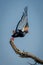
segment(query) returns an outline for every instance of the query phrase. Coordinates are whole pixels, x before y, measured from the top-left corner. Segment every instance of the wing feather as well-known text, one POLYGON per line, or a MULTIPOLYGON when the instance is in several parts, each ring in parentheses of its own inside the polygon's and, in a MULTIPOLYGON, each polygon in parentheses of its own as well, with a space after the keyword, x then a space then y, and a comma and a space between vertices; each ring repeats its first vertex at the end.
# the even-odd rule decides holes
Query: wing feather
POLYGON ((28 19, 28 15, 27 11, 28 11, 27 7, 25 7, 24 10, 23 14, 21 18, 16 27, 16 32, 18 29, 21 30, 23 29, 24 26, 25 28, 26 24, 29 28, 28 19))

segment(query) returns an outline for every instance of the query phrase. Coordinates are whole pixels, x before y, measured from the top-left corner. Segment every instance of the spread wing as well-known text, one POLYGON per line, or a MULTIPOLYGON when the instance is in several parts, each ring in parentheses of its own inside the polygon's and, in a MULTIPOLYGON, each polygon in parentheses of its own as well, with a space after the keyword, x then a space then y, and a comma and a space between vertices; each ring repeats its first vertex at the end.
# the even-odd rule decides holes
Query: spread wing
POLYGON ((29 28, 28 19, 28 15, 27 11, 28 13, 28 8, 26 7, 25 6, 23 14, 21 18, 16 27, 16 32, 18 29, 21 30, 23 29, 23 27, 28 26, 29 28))

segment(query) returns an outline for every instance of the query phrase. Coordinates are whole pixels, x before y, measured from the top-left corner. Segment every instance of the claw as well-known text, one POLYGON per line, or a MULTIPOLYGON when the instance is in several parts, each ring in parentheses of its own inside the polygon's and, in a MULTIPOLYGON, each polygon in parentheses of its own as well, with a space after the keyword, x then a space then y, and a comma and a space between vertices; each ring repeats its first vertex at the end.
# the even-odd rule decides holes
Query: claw
POLYGON ((14 41, 14 37, 13 36, 10 40, 14 41))

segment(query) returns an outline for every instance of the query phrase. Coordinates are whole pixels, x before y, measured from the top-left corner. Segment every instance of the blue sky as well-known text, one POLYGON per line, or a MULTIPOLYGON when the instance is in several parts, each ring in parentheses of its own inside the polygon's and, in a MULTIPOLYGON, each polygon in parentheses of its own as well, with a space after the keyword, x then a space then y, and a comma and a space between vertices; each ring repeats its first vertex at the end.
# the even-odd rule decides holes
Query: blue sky
POLYGON ((28 20, 30 28, 29 32, 31 33, 27 34, 24 38, 18 38, 14 40, 16 46, 22 50, 30 52, 34 54, 40 58, 43 59, 43 0, 0 0, 0 65, 30 65, 26 62, 30 61, 28 62, 33 62, 31 59, 21 58, 17 55, 15 53, 11 47, 9 43, 10 38, 12 34, 12 30, 14 30, 17 24, 21 17, 25 6, 28 6, 28 20))

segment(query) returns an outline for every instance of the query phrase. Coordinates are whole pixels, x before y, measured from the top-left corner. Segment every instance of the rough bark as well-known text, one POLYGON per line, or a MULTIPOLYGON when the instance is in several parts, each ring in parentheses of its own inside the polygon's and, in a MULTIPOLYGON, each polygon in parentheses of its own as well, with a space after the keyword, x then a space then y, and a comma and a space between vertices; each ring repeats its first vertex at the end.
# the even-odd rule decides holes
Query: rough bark
POLYGON ((36 62, 42 64, 43 64, 43 60, 42 60, 38 57, 37 57, 31 53, 29 52, 25 52, 18 49, 15 45, 13 40, 10 40, 10 44, 17 55, 18 54, 20 57, 25 58, 31 58, 36 62))

